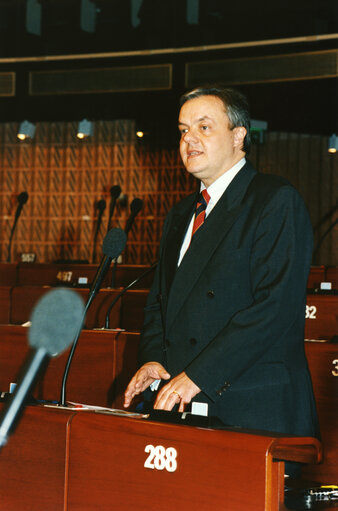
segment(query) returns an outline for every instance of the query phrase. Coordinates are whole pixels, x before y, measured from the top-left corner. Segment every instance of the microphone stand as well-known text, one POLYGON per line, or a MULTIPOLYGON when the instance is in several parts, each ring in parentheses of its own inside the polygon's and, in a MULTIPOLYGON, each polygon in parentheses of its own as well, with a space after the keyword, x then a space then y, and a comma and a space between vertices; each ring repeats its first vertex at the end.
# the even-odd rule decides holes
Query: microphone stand
POLYGON ((118 301, 126 292, 128 290, 141 280, 152 271, 155 269, 158 264, 156 260, 149 268, 133 281, 128 285, 122 289, 114 299, 110 305, 107 311, 105 319, 105 329, 109 329, 110 327, 110 323, 109 316, 111 311, 114 306, 118 301))
POLYGON ((11 259, 11 251, 12 239, 14 234, 18 219, 19 219, 23 206, 27 201, 28 200, 28 196, 27 192, 22 192, 18 197, 19 203, 17 207, 17 208, 13 225, 11 231, 9 241, 8 252, 7 259, 7 263, 9 263, 11 259))
POLYGON ((115 209, 116 203, 117 200, 121 192, 121 187, 118 185, 114 185, 110 190, 111 198, 109 211, 108 218, 107 228, 107 232, 110 230, 111 226, 111 220, 115 209))
POLYGON ((82 321, 75 338, 73 342, 71 350, 68 357, 63 376, 61 388, 60 403, 61 406, 66 406, 66 386, 70 367, 73 357, 75 351, 77 346, 78 340, 82 331, 83 326, 87 311, 88 311, 89 307, 92 302, 92 300, 88 300, 87 304, 85 305, 85 309, 83 315, 82 321))
POLYGON ((93 246, 92 261, 93 265, 95 263, 96 251, 96 242, 100 227, 101 226, 102 218, 103 213, 106 206, 106 203, 104 199, 103 199, 99 201, 98 200, 97 207, 99 211, 96 228, 94 235, 93 246))
MULTIPOLYGON (((143 201, 140 199, 135 198, 130 205, 131 213, 127 220, 126 225, 124 231, 128 237, 129 232, 131 229, 137 215, 141 210, 143 205, 143 201)), ((115 280, 117 265, 117 259, 115 259, 112 269, 111 288, 113 289, 115 285, 115 280)))
POLYGON ((126 242, 126 234, 120 229, 116 228, 111 230, 106 236, 103 242, 103 252, 104 256, 102 260, 90 289, 89 294, 82 318, 82 320, 77 332, 70 352, 67 361, 62 381, 60 401, 60 406, 65 406, 66 402, 66 385, 70 367, 73 357, 83 326, 86 315, 89 308, 99 289, 113 259, 123 252, 126 242))

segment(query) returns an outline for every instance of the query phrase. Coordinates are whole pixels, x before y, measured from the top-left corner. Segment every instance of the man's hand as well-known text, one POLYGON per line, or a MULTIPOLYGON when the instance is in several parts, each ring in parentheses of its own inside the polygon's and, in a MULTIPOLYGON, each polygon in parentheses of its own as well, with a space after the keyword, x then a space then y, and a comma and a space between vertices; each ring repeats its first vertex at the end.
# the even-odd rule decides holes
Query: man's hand
POLYGON ((158 379, 163 379, 168 380, 170 377, 170 375, 159 362, 148 362, 141 367, 135 374, 129 383, 125 393, 124 407, 129 407, 131 402, 134 397, 144 391, 154 381, 158 379))
POLYGON ((185 408, 186 404, 190 403, 191 399, 200 392, 200 388, 187 376, 185 372, 182 372, 174 378, 159 391, 154 404, 154 409, 161 409, 171 411, 175 404, 179 404, 179 412, 183 412, 185 408))

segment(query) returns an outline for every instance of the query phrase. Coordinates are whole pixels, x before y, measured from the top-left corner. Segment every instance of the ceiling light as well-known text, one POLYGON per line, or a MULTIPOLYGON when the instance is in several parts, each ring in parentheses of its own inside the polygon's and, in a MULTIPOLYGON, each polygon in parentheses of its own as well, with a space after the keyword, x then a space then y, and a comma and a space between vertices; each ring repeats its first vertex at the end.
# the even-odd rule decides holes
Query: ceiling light
POLYGON ((24 140, 28 138, 32 139, 34 136, 36 128, 35 125, 26 120, 20 124, 19 130, 17 134, 17 136, 20 140, 24 140))
POLYGON ((338 150, 338 139, 337 135, 333 134, 329 137, 328 152, 332 153, 336 153, 338 150))
POLYGON ((92 122, 87 120, 88 119, 83 119, 83 120, 79 122, 78 127, 77 137, 80 139, 83 139, 93 135, 93 124, 92 122))

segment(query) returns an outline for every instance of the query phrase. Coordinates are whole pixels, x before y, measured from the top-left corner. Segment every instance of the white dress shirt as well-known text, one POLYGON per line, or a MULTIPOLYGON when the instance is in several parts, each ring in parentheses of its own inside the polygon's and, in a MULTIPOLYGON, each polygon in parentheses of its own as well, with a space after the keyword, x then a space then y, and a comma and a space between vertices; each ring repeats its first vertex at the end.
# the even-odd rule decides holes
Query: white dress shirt
MULTIPOLYGON (((243 158, 211 184, 207 189, 210 199, 206 209, 206 217, 208 216, 229 185, 236 175, 244 165, 246 161, 244 157, 243 158)), ((185 235, 183 243, 180 252, 180 256, 178 262, 178 266, 179 266, 190 244, 194 220, 194 215, 193 215, 185 235)), ((201 181, 200 191, 206 188, 201 181)))

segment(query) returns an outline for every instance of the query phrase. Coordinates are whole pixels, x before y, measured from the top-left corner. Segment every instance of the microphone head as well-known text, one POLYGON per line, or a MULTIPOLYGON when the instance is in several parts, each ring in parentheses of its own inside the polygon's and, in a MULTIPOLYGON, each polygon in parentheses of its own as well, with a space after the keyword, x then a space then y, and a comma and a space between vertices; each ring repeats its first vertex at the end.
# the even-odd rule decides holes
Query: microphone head
POLYGON ((143 206, 143 202, 141 199, 137 198, 136 198, 131 202, 130 207, 131 213, 135 215, 141 210, 143 206))
POLYGON ((102 250, 103 250, 103 254, 114 259, 120 255, 124 249, 127 241, 127 235, 122 229, 118 228, 112 228, 106 235, 103 241, 103 245, 102 250))
POLYGON ((111 186, 110 191, 111 196, 113 199, 117 199, 120 195, 121 191, 121 187, 118 185, 116 185, 112 187, 111 186))
POLYGON ((98 201, 96 205, 97 209, 101 212, 103 212, 105 210, 106 206, 106 201, 103 199, 102 199, 98 201))
POLYGON ((84 303, 82 297, 73 290, 62 288, 58 288, 50 291, 43 296, 37 303, 34 308, 30 317, 31 325, 28 332, 28 338, 30 346, 37 349, 44 348, 50 356, 56 356, 67 348, 75 338, 82 324, 84 313, 84 303))
POLYGON ((28 198, 28 194, 25 190, 24 192, 22 192, 18 195, 17 199, 19 203, 19 204, 23 205, 27 202, 28 198))

